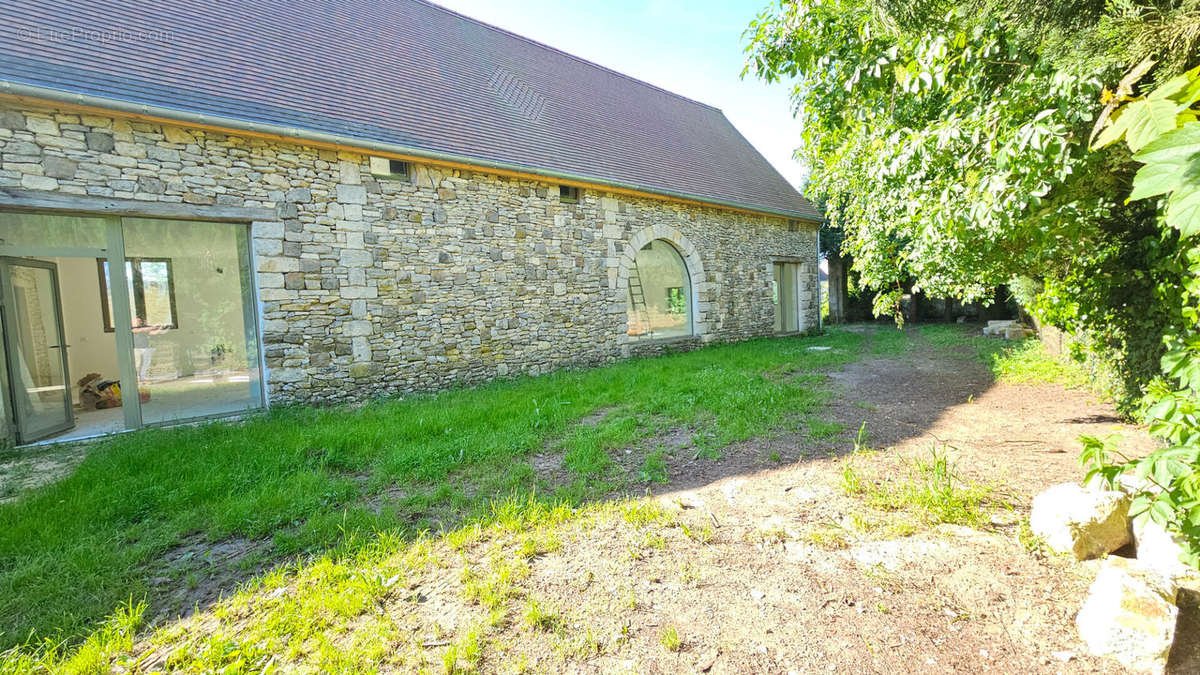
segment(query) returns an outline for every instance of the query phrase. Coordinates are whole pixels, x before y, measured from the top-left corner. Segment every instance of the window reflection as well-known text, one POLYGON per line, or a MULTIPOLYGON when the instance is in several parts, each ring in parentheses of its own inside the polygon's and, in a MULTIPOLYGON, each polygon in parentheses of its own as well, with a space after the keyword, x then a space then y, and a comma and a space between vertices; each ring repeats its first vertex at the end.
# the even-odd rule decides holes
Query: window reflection
POLYGON ((628 321, 628 335, 638 339, 651 339, 689 336, 692 332, 691 313, 690 280, 685 263, 676 249, 666 241, 656 240, 647 244, 637 253, 629 274, 628 321))

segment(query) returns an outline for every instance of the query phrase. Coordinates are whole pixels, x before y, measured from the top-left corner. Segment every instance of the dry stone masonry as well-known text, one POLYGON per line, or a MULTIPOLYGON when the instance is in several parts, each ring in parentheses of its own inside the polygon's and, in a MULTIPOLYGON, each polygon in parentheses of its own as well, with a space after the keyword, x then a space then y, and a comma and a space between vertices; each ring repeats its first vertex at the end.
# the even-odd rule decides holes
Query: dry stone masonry
POLYGON ((817 325, 815 226, 775 217, 583 188, 578 204, 562 203, 555 183, 414 163, 406 179, 372 175, 369 154, 316 148, 298 143, 98 115, 7 104, 0 108, 0 188, 127 200, 209 206, 272 208, 277 217, 251 223, 268 388, 271 402, 334 402, 404 391, 426 391, 520 373, 539 373, 571 364, 598 364, 663 346, 633 342, 626 336, 626 291, 633 245, 653 239, 668 239, 684 256, 692 276, 694 337, 674 344, 685 347, 717 340, 737 340, 769 334, 773 329, 772 261, 785 259, 802 264, 802 326, 817 325))

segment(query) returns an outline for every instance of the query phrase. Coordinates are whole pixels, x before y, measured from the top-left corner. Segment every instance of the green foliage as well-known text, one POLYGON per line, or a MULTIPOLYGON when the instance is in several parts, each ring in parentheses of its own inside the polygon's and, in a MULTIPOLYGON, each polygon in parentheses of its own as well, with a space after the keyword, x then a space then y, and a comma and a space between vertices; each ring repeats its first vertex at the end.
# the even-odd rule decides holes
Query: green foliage
POLYGON ((780 5, 754 23, 749 70, 766 79, 796 77, 795 99, 806 129, 800 154, 815 167, 809 194, 826 205, 830 223, 846 232, 842 248, 852 255, 861 283, 878 291, 876 306, 879 313, 895 314, 900 294, 911 278, 927 293, 973 300, 988 299, 992 288, 1022 273, 1050 268, 1064 255, 1084 257, 1100 234, 1100 222, 1109 215, 1112 201, 1078 184, 1095 179, 1101 159, 1089 154, 1079 135, 1090 123, 1101 84, 1095 73, 1070 77, 1039 57, 1040 41, 1022 36, 1013 27, 1022 17, 999 4, 964 3, 942 14, 939 2, 897 17, 890 4, 858 0, 804 0, 780 5))
MULTIPOLYGON (((893 0, 797 0, 772 6, 750 25, 747 72, 767 80, 793 80, 793 99, 805 130, 798 156, 814 167, 808 195, 826 208, 830 230, 840 232, 839 249, 853 259, 852 280, 875 293, 876 314, 896 316, 900 297, 911 288, 936 296, 988 301, 993 287, 1019 278, 1023 306, 1044 322, 1084 336, 1098 359, 1124 379, 1118 402, 1128 411, 1157 370, 1162 348, 1157 338, 1172 322, 1171 301, 1160 297, 1162 281, 1174 280, 1175 239, 1161 235, 1152 207, 1124 201, 1136 164, 1126 149, 1090 153, 1088 146, 1105 83, 1115 81, 1133 64, 1171 44, 1190 51, 1197 40, 1197 2, 1163 3, 1081 0, 1016 3, 988 0, 901 2, 893 0)), ((1156 98, 1143 104, 1147 115, 1129 115, 1121 134, 1131 128, 1139 142, 1165 123, 1167 108, 1179 103, 1156 98)))
MULTIPOLYGON (((1200 387, 1200 119, 1197 45, 1200 40, 1200 0, 1052 0, 1037 3, 931 0, 784 0, 750 24, 747 71, 769 81, 794 80, 793 99, 806 131, 798 154, 814 167, 809 196, 825 206, 831 227, 845 233, 839 247, 853 258, 860 285, 876 292, 875 311, 895 315, 901 295, 910 288, 964 300, 985 299, 991 287, 1015 280, 1025 309, 1041 321, 1080 336, 1094 363, 1119 377, 1118 405, 1128 414, 1141 407, 1154 433, 1169 445, 1144 460, 1125 462, 1089 443, 1085 455, 1094 471, 1109 478, 1129 469, 1158 483, 1136 503, 1183 536, 1200 552, 1200 484, 1193 450, 1200 442, 1196 414, 1200 387)), ((1017 354, 1017 371, 1046 370, 1017 354)))
POLYGON ((1089 468, 1088 477, 1097 476, 1112 485, 1122 473, 1131 472, 1143 487, 1135 494, 1130 513, 1146 513, 1184 539, 1188 546, 1187 563, 1200 568, 1200 415, 1200 273, 1200 113, 1200 67, 1169 79, 1148 93, 1135 95, 1131 89, 1153 64, 1144 61, 1125 78, 1113 97, 1110 116, 1101 119, 1095 143, 1099 148, 1123 139, 1141 166, 1134 177, 1130 200, 1158 198, 1162 227, 1178 233, 1184 265, 1178 282, 1163 290, 1162 296, 1176 300, 1174 329, 1163 336, 1166 351, 1161 360, 1162 376, 1148 387, 1143 403, 1144 416, 1152 433, 1166 445, 1143 458, 1131 459, 1117 452, 1115 441, 1085 437, 1081 461, 1089 468))

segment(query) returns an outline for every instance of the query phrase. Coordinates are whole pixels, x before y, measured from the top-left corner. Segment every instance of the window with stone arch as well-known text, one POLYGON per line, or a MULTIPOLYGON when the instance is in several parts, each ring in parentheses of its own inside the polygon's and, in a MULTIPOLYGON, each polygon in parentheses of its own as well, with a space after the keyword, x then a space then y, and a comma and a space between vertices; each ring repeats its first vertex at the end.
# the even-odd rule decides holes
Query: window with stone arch
POLYGON ((651 241, 638 250, 629 271, 627 304, 628 334, 632 339, 663 339, 689 336, 693 334, 693 302, 690 276, 684 260, 675 246, 661 238, 651 241))

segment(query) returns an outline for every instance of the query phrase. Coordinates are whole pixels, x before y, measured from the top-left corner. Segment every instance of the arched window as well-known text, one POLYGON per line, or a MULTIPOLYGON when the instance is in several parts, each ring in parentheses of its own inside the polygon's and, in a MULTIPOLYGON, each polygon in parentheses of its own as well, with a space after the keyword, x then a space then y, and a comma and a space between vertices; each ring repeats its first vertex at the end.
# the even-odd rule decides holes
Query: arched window
POLYGON ((663 240, 653 240, 637 252, 629 273, 628 296, 628 335, 636 339, 655 339, 688 336, 692 334, 692 304, 690 277, 684 261, 675 247, 663 240))

